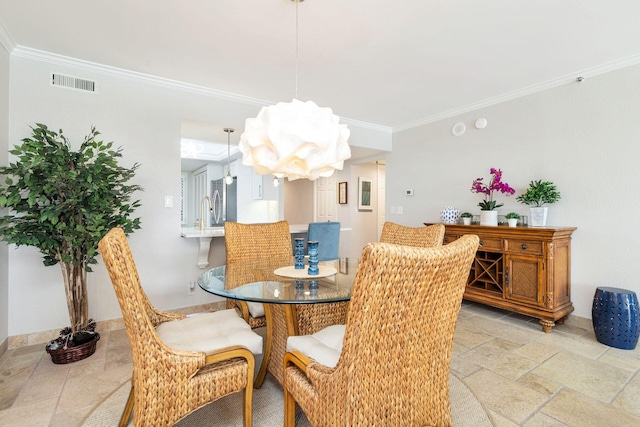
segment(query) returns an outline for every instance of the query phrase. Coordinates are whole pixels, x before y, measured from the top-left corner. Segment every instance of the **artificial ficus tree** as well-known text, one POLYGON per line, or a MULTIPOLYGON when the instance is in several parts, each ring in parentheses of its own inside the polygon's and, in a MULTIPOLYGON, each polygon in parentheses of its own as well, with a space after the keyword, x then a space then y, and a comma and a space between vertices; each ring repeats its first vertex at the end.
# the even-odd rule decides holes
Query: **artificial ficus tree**
POLYGON ((3 183, 0 183, 0 207, 9 208, 9 214, 0 217, 0 236, 9 244, 37 247, 43 255, 45 266, 60 264, 64 281, 68 310, 73 334, 83 330, 88 324, 87 272, 91 272, 91 265, 96 263, 97 247, 100 240, 112 227, 122 227, 127 235, 140 227, 140 218, 131 218, 135 210, 140 204, 139 200, 132 200, 132 193, 143 189, 138 185, 128 183, 139 166, 138 162, 128 169, 118 164, 122 149, 112 149, 113 143, 97 139, 100 134, 93 126, 77 151, 73 151, 69 142, 62 131, 54 132, 41 123, 32 128, 32 136, 24 139, 9 152, 18 160, 0 168, 3 183))

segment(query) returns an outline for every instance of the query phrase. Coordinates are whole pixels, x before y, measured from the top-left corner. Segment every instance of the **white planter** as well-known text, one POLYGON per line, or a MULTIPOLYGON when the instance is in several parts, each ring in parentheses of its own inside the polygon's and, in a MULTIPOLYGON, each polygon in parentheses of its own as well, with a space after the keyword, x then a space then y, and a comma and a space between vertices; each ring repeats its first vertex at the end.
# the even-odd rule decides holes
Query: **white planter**
POLYGON ((509 228, 510 227, 516 227, 518 222, 518 219, 516 218, 508 218, 507 220, 509 228))
POLYGON ((470 225, 472 220, 472 218, 470 217, 463 217, 462 220, 463 220, 463 224, 466 225, 470 225))
POLYGON ((480 210, 480 225, 491 226, 497 226, 498 224, 498 211, 494 210, 488 211, 484 210, 480 210))
POLYGON ((530 216, 531 218, 530 225, 534 227, 542 227, 546 226, 547 213, 548 207, 530 207, 530 216))

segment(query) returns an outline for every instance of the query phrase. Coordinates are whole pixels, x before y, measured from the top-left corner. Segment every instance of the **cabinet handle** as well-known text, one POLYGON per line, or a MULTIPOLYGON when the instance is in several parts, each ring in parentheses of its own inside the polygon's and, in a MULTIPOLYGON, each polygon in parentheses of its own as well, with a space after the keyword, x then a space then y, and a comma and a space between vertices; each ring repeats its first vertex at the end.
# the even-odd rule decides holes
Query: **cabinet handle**
POLYGON ((447 243, 449 242, 449 238, 448 237, 444 237, 444 242, 447 243))
POLYGON ((483 240, 479 240, 479 246, 482 246, 483 244, 483 240))
POLYGON ((528 244, 523 243, 521 246, 522 251, 523 250, 526 250, 528 246, 526 245, 528 244))
POLYGON ((510 284, 509 279, 509 269, 507 266, 505 269, 505 284, 508 286, 510 284))

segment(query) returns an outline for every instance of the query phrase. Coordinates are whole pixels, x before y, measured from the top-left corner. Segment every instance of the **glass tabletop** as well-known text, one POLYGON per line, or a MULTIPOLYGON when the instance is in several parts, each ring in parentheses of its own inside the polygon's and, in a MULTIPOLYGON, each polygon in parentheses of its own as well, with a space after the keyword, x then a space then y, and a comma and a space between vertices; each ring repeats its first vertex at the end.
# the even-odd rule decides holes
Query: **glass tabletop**
POLYGON ((215 267, 198 276, 198 285, 204 290, 216 295, 228 298, 254 302, 286 304, 307 304, 346 301, 350 299, 357 266, 357 259, 343 259, 332 262, 326 262, 322 263, 335 267, 336 273, 326 277, 315 277, 293 278, 275 275, 273 266, 267 267, 261 267, 249 266, 245 268, 229 268, 225 266, 215 267))

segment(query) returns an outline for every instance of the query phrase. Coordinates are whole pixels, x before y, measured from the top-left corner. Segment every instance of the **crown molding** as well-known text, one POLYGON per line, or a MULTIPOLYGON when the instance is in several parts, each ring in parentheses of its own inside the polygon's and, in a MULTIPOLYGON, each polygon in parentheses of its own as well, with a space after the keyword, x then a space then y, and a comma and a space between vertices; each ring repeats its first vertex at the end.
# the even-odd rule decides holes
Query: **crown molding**
MULTIPOLYGON (((65 56, 18 45, 12 48, 12 56, 43 62, 54 65, 63 66, 127 80, 142 82, 160 87, 187 92, 239 103, 261 107, 272 105, 275 103, 264 100, 240 95, 210 88, 146 74, 123 69, 65 56)), ((348 125, 392 134, 392 127, 374 124, 342 117, 342 122, 348 125)), ((2 28, 0 24, 0 38, 2 28)))
POLYGON ((393 127, 393 133, 394 133, 418 127, 469 112, 519 98, 570 83, 575 83, 578 77, 582 77, 586 79, 635 65, 640 64, 640 54, 634 55, 569 74, 537 84, 484 100, 455 109, 447 111, 402 125, 393 127))

